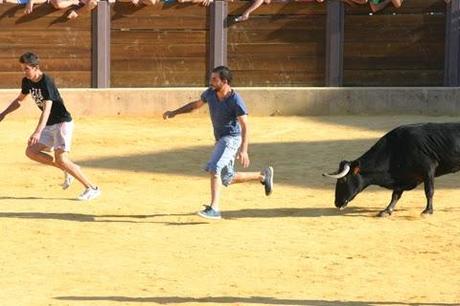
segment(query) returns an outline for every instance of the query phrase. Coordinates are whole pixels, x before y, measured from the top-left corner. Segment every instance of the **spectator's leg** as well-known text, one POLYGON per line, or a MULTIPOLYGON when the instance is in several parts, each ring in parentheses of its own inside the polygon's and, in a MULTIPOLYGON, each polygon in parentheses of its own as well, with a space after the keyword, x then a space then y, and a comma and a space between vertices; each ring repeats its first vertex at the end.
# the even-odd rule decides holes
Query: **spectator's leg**
POLYGON ((155 5, 160 2, 157 0, 142 0, 142 2, 143 4, 148 6, 153 5, 155 5))
MULTIPOLYGON (((266 0, 255 0, 249 8, 241 15, 235 18, 234 21, 237 22, 245 21, 249 19, 250 14, 263 4, 265 1, 266 0)), ((269 2, 265 2, 267 3, 269 3, 269 2)))
POLYGON ((380 1, 371 1, 369 4, 371 9, 374 13, 379 11, 385 8, 392 0, 384 0, 380 1))
POLYGON ((402 4, 403 0, 392 0, 392 3, 395 8, 400 8, 402 4))
POLYGON ((354 6, 356 4, 362 5, 363 4, 367 4, 368 2, 368 0, 341 0, 345 3, 351 6, 354 6))
POLYGON ((33 12, 33 8, 35 4, 42 4, 47 2, 47 0, 29 0, 27 4, 26 5, 24 13, 27 14, 31 14, 33 12))
POLYGON ((80 1, 76 0, 50 0, 50 4, 56 9, 60 10, 61 9, 65 9, 70 7, 74 5, 78 5, 80 1))
POLYGON ((78 6, 80 6, 76 9, 71 11, 67 17, 69 19, 74 19, 78 17, 82 12, 88 12, 94 9, 97 5, 97 0, 82 0, 78 6))

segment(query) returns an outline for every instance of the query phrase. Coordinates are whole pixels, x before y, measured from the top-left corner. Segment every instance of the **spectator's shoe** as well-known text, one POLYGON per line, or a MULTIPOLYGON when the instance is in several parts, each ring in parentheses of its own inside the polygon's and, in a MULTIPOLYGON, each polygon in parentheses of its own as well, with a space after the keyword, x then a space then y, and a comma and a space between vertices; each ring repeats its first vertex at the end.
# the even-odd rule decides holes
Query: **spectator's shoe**
POLYGON ((233 19, 234 23, 242 22, 248 20, 249 18, 249 16, 241 15, 239 16, 238 16, 233 19))
POLYGON ((75 10, 71 10, 67 16, 67 19, 74 19, 78 17, 79 16, 77 12, 75 10))
POLYGON ((272 195, 271 194, 273 189, 273 185, 274 171, 273 167, 269 166, 263 170, 264 179, 261 183, 263 184, 265 188, 265 192, 266 196, 272 195))
POLYGON ((64 190, 68 189, 73 182, 75 178, 73 176, 66 172, 64 172, 65 176, 65 177, 64 181, 62 185, 62 189, 64 190))
POLYGON ((97 187, 94 188, 90 187, 88 188, 86 188, 84 192, 78 197, 78 200, 83 201, 87 201, 92 200, 96 198, 101 195, 101 190, 97 187))
POLYGON ((218 220, 216 219, 221 219, 221 213, 218 211, 214 210, 211 206, 207 205, 204 205, 205 209, 201 211, 198 212, 198 215, 204 218, 218 220))

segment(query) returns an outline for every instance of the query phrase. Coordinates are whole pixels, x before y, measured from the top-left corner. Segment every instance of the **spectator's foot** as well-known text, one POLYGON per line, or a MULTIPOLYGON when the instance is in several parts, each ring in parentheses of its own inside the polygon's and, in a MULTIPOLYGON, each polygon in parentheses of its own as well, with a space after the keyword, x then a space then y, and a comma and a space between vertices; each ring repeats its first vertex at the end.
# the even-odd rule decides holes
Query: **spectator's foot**
POLYGON ((90 11, 94 9, 97 5, 97 0, 89 0, 86 5, 87 10, 90 11))
POLYGON ((71 10, 69 14, 67 15, 67 19, 74 19, 78 17, 78 13, 74 10, 71 10))
POLYGON ((221 213, 218 211, 214 210, 211 206, 207 205, 204 205, 205 209, 201 211, 198 212, 198 215, 204 218, 218 220, 216 219, 221 219, 221 213))
POLYGON ((243 15, 245 14, 238 16, 233 19, 234 22, 236 23, 245 21, 249 19, 249 15, 243 15))
POLYGON ((266 196, 267 196, 271 195, 273 188, 274 169, 271 166, 266 168, 262 171, 263 177, 264 175, 264 180, 261 182, 264 186, 266 196))

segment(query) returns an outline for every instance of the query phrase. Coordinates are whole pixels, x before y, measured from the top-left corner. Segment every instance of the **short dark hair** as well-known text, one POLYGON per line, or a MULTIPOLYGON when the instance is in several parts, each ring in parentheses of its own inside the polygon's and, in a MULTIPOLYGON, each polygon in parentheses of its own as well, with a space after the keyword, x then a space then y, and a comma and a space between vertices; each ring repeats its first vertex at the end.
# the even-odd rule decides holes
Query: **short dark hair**
POLYGON ((228 67, 224 66, 217 66, 219 67, 215 67, 212 71, 214 73, 218 73, 221 80, 226 80, 228 84, 231 84, 233 77, 232 72, 228 67))
POLYGON ((32 52, 27 52, 20 56, 19 61, 20 63, 28 65, 34 67, 38 66, 40 61, 38 55, 37 55, 32 52))

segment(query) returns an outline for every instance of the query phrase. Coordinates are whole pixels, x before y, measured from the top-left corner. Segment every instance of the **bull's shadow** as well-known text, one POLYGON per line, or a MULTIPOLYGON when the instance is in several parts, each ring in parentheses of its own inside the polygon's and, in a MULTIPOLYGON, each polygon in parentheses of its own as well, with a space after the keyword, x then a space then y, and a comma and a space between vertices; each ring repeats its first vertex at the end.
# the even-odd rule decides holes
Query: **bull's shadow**
MULTIPOLYGON (((286 185, 307 188, 323 189, 333 191, 336 181, 322 177, 322 173, 336 170, 340 160, 357 158, 375 143, 376 139, 361 139, 359 140, 343 140, 300 142, 256 143, 250 145, 250 151, 251 165, 248 171, 257 171, 270 164, 274 166, 276 175, 276 183, 286 185)), ((195 146, 174 150, 137 154, 126 156, 111 156, 77 161, 81 166, 124 171, 183 175, 195 177, 206 177, 202 169, 212 150, 212 146, 195 146)), ((458 177, 454 174, 438 178, 435 183, 436 188, 459 188, 458 177)), ((238 170, 242 168, 237 165, 238 170)))
POLYGON ((256 296, 250 297, 241 297, 223 296, 196 298, 192 297, 177 297, 173 296, 157 297, 139 297, 117 296, 60 296, 54 298, 58 300, 71 301, 106 301, 130 303, 151 303, 173 305, 188 303, 211 304, 215 305, 230 304, 246 305, 250 304, 275 305, 318 306, 394 306, 398 305, 413 306, 451 306, 458 305, 458 303, 440 303, 436 302, 428 303, 415 303, 372 301, 354 301, 332 300, 295 299, 286 299, 271 297, 256 296))

